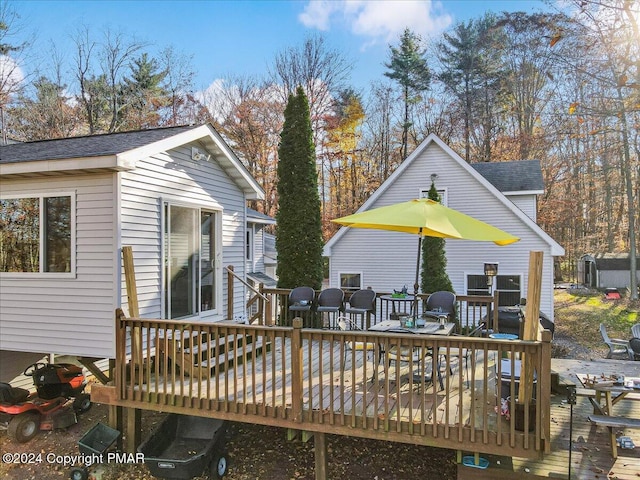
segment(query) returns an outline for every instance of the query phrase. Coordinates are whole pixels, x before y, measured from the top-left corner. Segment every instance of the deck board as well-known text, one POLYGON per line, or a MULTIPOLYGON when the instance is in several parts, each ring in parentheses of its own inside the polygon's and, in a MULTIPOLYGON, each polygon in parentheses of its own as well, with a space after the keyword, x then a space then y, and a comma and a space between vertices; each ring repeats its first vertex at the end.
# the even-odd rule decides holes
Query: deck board
MULTIPOLYGON (((339 347, 331 346, 329 342, 322 342, 322 355, 319 354, 321 346, 317 340, 303 345, 303 360, 305 380, 304 403, 310 409, 350 417, 353 425, 356 418, 365 416, 417 423, 431 422, 435 413, 437 421, 455 425, 462 419, 467 422, 471 411, 459 412, 460 386, 467 385, 457 377, 461 371, 457 364, 457 358, 452 360, 453 373, 443 372, 443 379, 451 384, 449 398, 435 390, 438 386, 437 380, 423 384, 410 380, 411 367, 405 363, 387 368, 369 353, 347 351, 346 362, 343 356, 335 354, 339 347), (449 418, 444 418, 445 408, 439 408, 444 401, 448 401, 455 415, 449 414, 449 418), (391 402, 385 402, 383 393, 389 391, 391 402), (312 365, 307 363, 308 358, 314 358, 312 365)), ((291 366, 287 361, 291 356, 288 343, 283 343, 281 338, 273 338, 271 350, 263 349, 252 357, 247 355, 244 361, 225 370, 215 372, 209 379, 196 375, 192 378, 181 375, 168 379, 164 376, 150 379, 149 384, 163 393, 188 395, 190 390, 193 395, 203 399, 226 395, 227 400, 270 407, 290 405, 292 401, 291 378, 291 366), (268 399, 266 392, 273 392, 268 399), (274 371, 280 374, 272 375, 274 371)), ((471 396, 468 389, 464 395, 471 396)))
MULTIPOLYGON (((621 480, 637 480, 640 476, 640 437, 637 430, 625 430, 624 434, 631 436, 637 446, 634 450, 618 449, 618 457, 615 461, 611 456, 608 431, 606 427, 597 427, 589 422, 588 415, 593 413, 593 408, 587 397, 578 397, 571 416, 571 409, 564 396, 552 395, 551 408, 551 453, 545 455, 542 460, 498 457, 482 455, 491 462, 488 470, 481 470, 459 465, 457 478, 467 480, 481 479, 560 478, 568 478, 569 456, 569 427, 572 422, 571 478, 583 480, 601 480, 605 478, 615 478, 621 480)), ((631 376, 639 374, 640 364, 636 362, 615 360, 599 360, 595 361, 556 359, 552 359, 552 370, 579 385, 574 373, 602 373, 607 375, 618 373, 631 376)), ((616 413, 624 414, 636 418, 640 418, 640 401, 623 401, 616 406, 616 413)))

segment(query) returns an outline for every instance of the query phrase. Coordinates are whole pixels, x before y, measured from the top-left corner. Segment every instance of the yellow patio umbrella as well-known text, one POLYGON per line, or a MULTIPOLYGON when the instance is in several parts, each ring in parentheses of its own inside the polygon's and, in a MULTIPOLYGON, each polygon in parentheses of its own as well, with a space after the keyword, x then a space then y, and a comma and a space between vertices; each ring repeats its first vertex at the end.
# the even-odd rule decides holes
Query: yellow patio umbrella
MULTIPOLYGON (((502 246, 517 242, 519 238, 484 222, 426 198, 408 201, 361 212, 333 220, 333 222, 349 227, 396 231, 419 235, 418 252, 414 290, 416 304, 417 302, 418 284, 422 237, 426 236, 439 237, 447 239, 462 239, 478 241, 490 241, 502 246)), ((414 307, 414 314, 418 312, 414 307)))

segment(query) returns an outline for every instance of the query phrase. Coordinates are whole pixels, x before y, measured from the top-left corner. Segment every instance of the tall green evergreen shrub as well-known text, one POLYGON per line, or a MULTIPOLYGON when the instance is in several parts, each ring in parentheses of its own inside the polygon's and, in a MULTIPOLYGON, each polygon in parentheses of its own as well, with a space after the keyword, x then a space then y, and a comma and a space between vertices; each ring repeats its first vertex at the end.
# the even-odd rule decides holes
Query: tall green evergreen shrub
MULTIPOLYGON (((438 291, 454 291, 450 280, 446 272, 446 267, 447 263, 445 251, 445 239, 437 237, 424 237, 422 241, 422 264, 421 289, 423 293, 432 293, 438 291)), ((437 202, 441 202, 434 183, 432 182, 428 194, 428 198, 437 202)))
POLYGON ((276 244, 278 254, 277 275, 279 288, 294 288, 298 286, 308 286, 320 290, 323 277, 321 215, 317 178, 315 148, 313 140, 308 100, 302 88, 298 87, 295 95, 290 95, 284 114, 285 118, 278 152, 279 156, 277 171, 278 182, 279 208, 277 213, 276 244))

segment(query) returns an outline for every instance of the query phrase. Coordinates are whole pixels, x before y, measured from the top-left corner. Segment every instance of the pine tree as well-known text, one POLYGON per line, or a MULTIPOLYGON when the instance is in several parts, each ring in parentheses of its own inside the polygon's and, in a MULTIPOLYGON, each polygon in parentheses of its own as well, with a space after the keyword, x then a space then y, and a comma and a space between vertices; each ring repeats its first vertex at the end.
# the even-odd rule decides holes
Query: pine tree
POLYGON ((285 119, 278 152, 279 158, 277 171, 278 181, 279 209, 277 213, 276 246, 278 253, 277 275, 279 288, 294 288, 298 286, 307 286, 320 290, 323 276, 322 259, 323 242, 321 232, 320 199, 319 199, 315 152, 308 100, 302 88, 298 87, 295 95, 290 95, 284 114, 285 119))
POLYGON ((431 75, 425 56, 426 49, 422 47, 421 37, 407 28, 400 37, 400 47, 390 46, 390 61, 384 64, 389 70, 383 74, 389 78, 398 82, 402 89, 402 95, 404 106, 404 119, 402 139, 402 159, 407 158, 408 146, 408 132, 411 125, 410 118, 410 105, 415 102, 417 95, 429 88, 431 75))
MULTIPOLYGON (((438 291, 454 291, 450 280, 446 272, 446 267, 447 263, 445 251, 445 239, 437 237, 424 237, 422 241, 422 266, 421 289, 423 293, 432 293, 438 291)), ((432 182, 428 194, 428 198, 437 202, 441 202, 434 183, 432 182)))

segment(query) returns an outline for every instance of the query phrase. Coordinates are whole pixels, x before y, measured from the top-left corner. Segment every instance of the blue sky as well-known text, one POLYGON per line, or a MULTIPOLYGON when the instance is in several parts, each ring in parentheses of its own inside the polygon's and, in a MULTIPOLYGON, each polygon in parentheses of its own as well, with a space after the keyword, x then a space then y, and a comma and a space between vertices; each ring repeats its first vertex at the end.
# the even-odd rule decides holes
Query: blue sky
POLYGON ((383 63, 388 59, 389 43, 396 43, 399 35, 407 26, 425 38, 438 34, 455 23, 479 16, 486 11, 521 11, 532 12, 546 8, 541 1, 510 0, 494 1, 469 0, 419 1, 350 0, 284 1, 259 0, 217 1, 133 1, 78 0, 74 1, 30 0, 9 0, 10 5, 20 14, 25 33, 34 32, 37 52, 47 52, 52 40, 67 58, 67 64, 71 65, 73 50, 70 37, 82 23, 98 33, 107 28, 125 33, 150 44, 149 51, 172 45, 178 51, 193 56, 193 65, 197 73, 194 86, 201 91, 220 77, 231 74, 262 76, 276 53, 288 47, 300 45, 307 34, 323 33, 330 47, 340 50, 354 65, 351 82, 357 89, 365 89, 371 81, 382 80, 385 69, 383 63))

